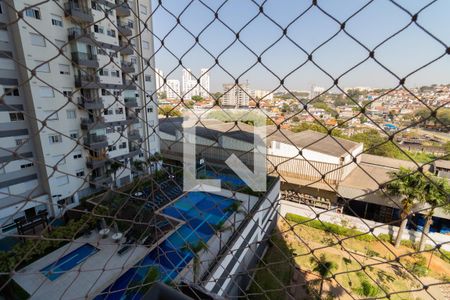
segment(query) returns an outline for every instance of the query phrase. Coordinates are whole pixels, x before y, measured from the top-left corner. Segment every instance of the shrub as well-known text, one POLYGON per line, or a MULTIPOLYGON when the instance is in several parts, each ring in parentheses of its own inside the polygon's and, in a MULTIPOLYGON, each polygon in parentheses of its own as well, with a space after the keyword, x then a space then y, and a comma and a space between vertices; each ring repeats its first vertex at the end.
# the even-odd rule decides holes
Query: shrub
POLYGON ((305 217, 289 213, 287 213, 285 217, 288 220, 300 224, 328 232, 340 235, 349 237, 353 237, 358 240, 365 241, 375 241, 375 237, 370 234, 365 234, 362 232, 355 229, 352 229, 337 225, 332 223, 315 220, 305 217))
POLYGON ((417 255, 413 257, 416 259, 415 262, 408 262, 405 267, 408 271, 417 276, 420 277, 426 276, 428 273, 428 269, 426 263, 426 258, 422 255, 417 255))
POLYGON ((379 253, 373 250, 369 249, 366 251, 367 256, 370 257, 379 257, 380 255, 379 253))
POLYGON ((450 251, 442 250, 444 249, 439 249, 439 251, 437 251, 438 256, 443 260, 448 263, 450 263, 450 251))
POLYGON ((379 294, 380 290, 378 287, 372 284, 367 280, 363 280, 362 282, 361 280, 361 285, 360 287, 356 289, 356 293, 362 296, 371 297, 373 297, 379 294))
POLYGON ((416 249, 417 243, 414 242, 410 240, 402 240, 401 242, 401 246, 402 245, 409 248, 414 249, 416 249))

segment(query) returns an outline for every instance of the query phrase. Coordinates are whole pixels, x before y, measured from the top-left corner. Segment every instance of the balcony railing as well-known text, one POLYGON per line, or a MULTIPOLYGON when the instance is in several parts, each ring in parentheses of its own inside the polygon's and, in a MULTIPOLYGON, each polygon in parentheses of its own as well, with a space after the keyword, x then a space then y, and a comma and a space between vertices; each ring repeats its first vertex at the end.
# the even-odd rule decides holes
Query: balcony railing
POLYGON ((94 19, 90 11, 86 9, 81 8, 78 3, 72 1, 67 2, 64 7, 66 16, 69 16, 78 22, 83 22, 90 23, 94 22, 94 19))
POLYGON ((93 169, 95 169, 103 166, 107 163, 109 159, 108 155, 103 155, 98 157, 92 156, 88 157, 86 163, 87 167, 93 169))
POLYGON ((131 44, 124 42, 120 42, 120 45, 121 49, 119 50, 121 55, 132 55, 134 52, 133 46, 131 44))
POLYGON ((89 181, 90 181, 90 185, 95 188, 107 188, 112 183, 112 179, 111 176, 107 175, 103 175, 97 176, 91 175, 89 181))
POLYGON ((77 88, 92 89, 98 89, 99 87, 100 80, 98 76, 94 75, 90 75, 84 74, 86 75, 76 75, 75 78, 75 85, 77 88))
POLYGON ((128 135, 128 139, 131 140, 139 140, 141 137, 139 130, 133 130, 129 131, 128 135))
POLYGON ((87 137, 84 138, 84 145, 88 147, 90 149, 99 149, 106 148, 108 145, 108 143, 106 135, 97 135, 92 134, 87 137))
POLYGON ((119 17, 127 17, 131 15, 131 11, 129 6, 122 0, 118 1, 116 1, 117 6, 115 7, 116 11, 116 15, 119 17))
POLYGON ((74 51, 76 52, 72 52, 72 61, 77 64, 81 66, 84 66, 92 68, 98 68, 99 64, 97 60, 97 56, 95 54, 91 54, 82 52, 74 51))
POLYGON ((131 108, 136 107, 138 106, 137 99, 134 97, 130 97, 128 98, 124 98, 124 102, 126 107, 131 108))
POLYGON ((131 36, 132 34, 132 30, 128 25, 118 24, 118 30, 121 35, 126 36, 131 36))
POLYGON ((134 81, 127 79, 123 79, 123 89, 126 90, 136 90, 136 86, 134 81))
POLYGON ((133 73, 135 72, 135 68, 133 63, 131 62, 122 62, 121 64, 121 68, 122 72, 127 73, 133 73))
POLYGON ((89 43, 94 44, 95 42, 93 33, 92 33, 87 30, 77 27, 73 27, 68 29, 68 34, 69 34, 68 38, 70 42, 75 40, 78 42, 89 43))
POLYGON ((85 109, 90 110, 94 110, 103 109, 104 107, 103 98, 91 99, 84 97, 79 97, 78 100, 78 104, 85 109))
POLYGON ((84 130, 88 130, 101 129, 106 127, 105 119, 102 117, 100 117, 94 120, 94 119, 81 118, 81 128, 84 130))

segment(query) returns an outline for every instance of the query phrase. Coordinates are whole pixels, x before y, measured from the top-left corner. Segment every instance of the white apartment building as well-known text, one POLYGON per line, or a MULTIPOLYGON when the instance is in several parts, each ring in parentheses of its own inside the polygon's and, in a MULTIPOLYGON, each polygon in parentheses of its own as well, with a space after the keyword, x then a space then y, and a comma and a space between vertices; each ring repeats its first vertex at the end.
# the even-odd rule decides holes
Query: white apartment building
POLYGON ((261 90, 251 90, 250 95, 253 97, 251 98, 266 100, 273 100, 273 93, 269 91, 261 90))
POLYGON ((182 97, 187 100, 189 100, 194 96, 199 95, 199 87, 197 81, 192 74, 191 69, 183 69, 182 72, 182 97))
POLYGON ((163 91, 164 81, 164 72, 160 69, 156 68, 155 71, 155 79, 156 91, 161 92, 163 91))
POLYGON ((169 79, 166 84, 165 87, 165 91, 168 99, 180 99, 181 92, 180 87, 180 81, 175 79, 169 79))
POLYGON ((313 85, 311 88, 310 92, 309 99, 312 99, 318 96, 324 92, 326 90, 322 87, 321 87, 313 85))
POLYGON ((248 88, 248 84, 223 84, 224 94, 221 100, 221 106, 229 108, 235 108, 248 107, 250 98, 250 92, 248 88))
POLYGON ((51 215, 59 215, 65 206, 76 206, 81 198, 115 183, 119 187, 129 182, 138 175, 131 169, 135 161, 143 160, 159 150, 154 72, 152 28, 145 30, 130 9, 139 13, 141 19, 149 17, 151 1, 133 1, 117 6, 114 0, 73 0, 44 2, 37 0, 0 0, 0 95, 4 95, 4 104, 0 105, 0 209, 0 234, 14 230, 14 220, 20 217, 32 218, 38 211, 46 211, 51 215), (111 161, 119 161, 123 166, 115 172, 110 169, 111 161), (10 22, 17 19, 16 11, 23 11, 23 18, 16 22, 10 22))
POLYGON ((199 95, 205 99, 210 97, 210 78, 209 74, 208 69, 203 68, 201 69, 200 82, 200 88, 199 95))

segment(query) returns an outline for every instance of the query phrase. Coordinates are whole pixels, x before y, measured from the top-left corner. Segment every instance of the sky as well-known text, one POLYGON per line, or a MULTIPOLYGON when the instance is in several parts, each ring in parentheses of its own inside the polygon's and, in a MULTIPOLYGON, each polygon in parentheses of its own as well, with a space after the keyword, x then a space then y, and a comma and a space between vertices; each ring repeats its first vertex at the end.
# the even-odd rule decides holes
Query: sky
MULTIPOLYGON (((446 47, 450 46, 450 0, 439 0, 422 10, 418 15, 417 22, 443 43, 431 37, 414 23, 393 38, 380 45, 385 40, 411 22, 411 16, 389 0, 318 0, 319 7, 341 23, 370 2, 365 8, 347 21, 345 28, 353 38, 341 31, 339 24, 316 7, 307 10, 312 1, 300 0, 228 0, 161 0, 161 6, 156 0, 152 0, 154 40, 156 55, 156 65, 170 79, 181 79, 180 58, 184 67, 190 68, 195 75, 199 76, 200 68, 210 68, 211 91, 222 91, 222 84, 234 82, 237 77, 241 83, 247 81, 253 89, 276 90, 282 78, 287 89, 294 90, 310 90, 312 85, 328 88, 333 85, 333 78, 339 78, 340 88, 360 86, 377 88, 397 86, 399 80, 390 72, 402 78, 445 53, 446 47), (369 52, 354 40, 375 51, 375 57, 385 68, 370 59, 356 67, 362 61, 368 57, 369 52), (310 52, 318 67, 306 60, 310 52), (288 39, 282 32, 286 26, 288 39), (216 11, 221 22, 213 17, 216 11), (238 42, 234 32, 240 32, 238 42), (256 60, 261 55, 261 64, 256 60), (215 57, 219 62, 219 66, 215 64, 215 57), (262 5, 264 14, 259 11, 262 5), (197 35, 200 42, 194 41, 197 35)), ((436 83, 450 83, 450 55, 446 55, 429 66, 409 76, 405 85, 411 87, 436 83)), ((413 15, 433 0, 395 0, 413 15)))

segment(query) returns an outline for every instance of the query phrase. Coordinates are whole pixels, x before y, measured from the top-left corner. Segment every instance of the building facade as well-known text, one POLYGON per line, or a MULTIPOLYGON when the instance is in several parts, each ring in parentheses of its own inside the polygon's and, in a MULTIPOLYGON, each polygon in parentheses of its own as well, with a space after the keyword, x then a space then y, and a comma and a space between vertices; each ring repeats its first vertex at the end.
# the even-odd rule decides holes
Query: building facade
POLYGON ((199 95, 205 99, 210 97, 210 76, 208 70, 209 69, 202 68, 200 72, 201 72, 200 79, 200 88, 199 95))
POLYGON ((150 1, 130 1, 128 5, 117 6, 114 1, 49 1, 45 3, 36 0, 26 1, 9 0, 1 2, 0 19, 1 56, 0 69, 0 93, 5 96, 0 117, 0 131, 2 174, 0 178, 0 232, 7 232, 14 229, 14 219, 24 216, 32 216, 41 210, 47 210, 50 215, 59 215, 64 208, 78 205, 79 199, 113 184, 120 186, 130 182, 138 174, 132 169, 135 162, 144 160, 151 154, 159 151, 157 107, 153 54, 153 43, 151 30, 141 30, 142 22, 138 22, 135 12, 139 12, 141 18, 151 12, 150 1), (120 164, 119 169, 111 169, 112 161, 120 164), (23 11, 23 18, 16 22, 18 11, 23 11))
POLYGON ((180 87, 180 81, 175 79, 168 79, 165 88, 166 94, 168 99, 180 99, 181 92, 180 87))
POLYGON ((249 106, 250 94, 248 87, 248 84, 223 84, 224 94, 221 100, 221 106, 229 108, 244 108, 249 106))

